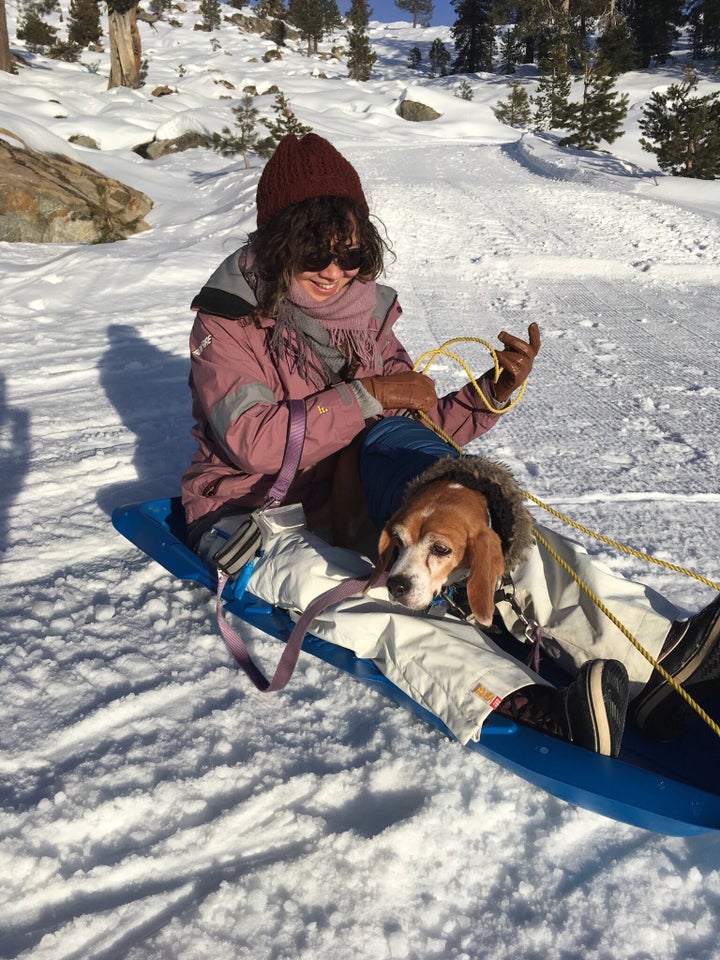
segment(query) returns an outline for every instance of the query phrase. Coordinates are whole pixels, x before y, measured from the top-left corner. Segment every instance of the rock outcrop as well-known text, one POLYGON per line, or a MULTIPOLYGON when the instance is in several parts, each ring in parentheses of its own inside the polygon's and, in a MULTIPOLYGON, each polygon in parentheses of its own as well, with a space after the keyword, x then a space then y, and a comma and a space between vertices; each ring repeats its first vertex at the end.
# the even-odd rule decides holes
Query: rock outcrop
POLYGON ((76 242, 89 243, 112 242, 149 228, 143 219, 152 208, 153 202, 142 192, 103 175, 89 166, 61 154, 46 154, 28 147, 18 136, 0 128, 0 241, 48 243, 76 242))

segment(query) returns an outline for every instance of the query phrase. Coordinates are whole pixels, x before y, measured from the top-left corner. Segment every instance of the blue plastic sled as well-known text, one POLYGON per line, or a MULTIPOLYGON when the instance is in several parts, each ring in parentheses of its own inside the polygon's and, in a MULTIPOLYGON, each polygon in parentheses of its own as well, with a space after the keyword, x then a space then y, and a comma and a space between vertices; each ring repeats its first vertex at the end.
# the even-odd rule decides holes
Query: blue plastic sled
MULTIPOLYGON (((668 835, 691 835, 720 830, 720 740, 698 717, 681 740, 671 744, 655 744, 628 725, 618 760, 597 755, 493 714, 483 726, 479 742, 470 742, 467 746, 557 797, 610 818, 668 835)), ((216 573, 185 545, 185 523, 179 499, 173 497, 116 508, 111 521, 117 530, 174 576, 216 591, 216 573)), ((352 675, 452 738, 444 723, 390 682, 372 661, 356 657, 351 651, 308 634, 302 649, 352 675)), ((233 615, 281 641, 287 641, 293 625, 287 613, 256 598, 245 589, 251 570, 249 564, 246 576, 225 588, 226 607, 233 615)), ((713 715, 718 717, 718 703, 702 704, 713 715)), ((568 680, 549 676, 550 681, 561 684, 568 680)))

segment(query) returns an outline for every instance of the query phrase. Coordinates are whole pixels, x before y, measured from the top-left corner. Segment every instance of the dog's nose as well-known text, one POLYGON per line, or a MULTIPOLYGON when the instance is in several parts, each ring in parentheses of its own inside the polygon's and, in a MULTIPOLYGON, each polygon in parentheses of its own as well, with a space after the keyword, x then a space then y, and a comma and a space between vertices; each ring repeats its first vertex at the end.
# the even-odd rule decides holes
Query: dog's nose
POLYGON ((410 579, 406 576, 402 575, 394 575, 388 578, 386 585, 391 596, 395 599, 400 599, 410 591, 411 585, 410 579))

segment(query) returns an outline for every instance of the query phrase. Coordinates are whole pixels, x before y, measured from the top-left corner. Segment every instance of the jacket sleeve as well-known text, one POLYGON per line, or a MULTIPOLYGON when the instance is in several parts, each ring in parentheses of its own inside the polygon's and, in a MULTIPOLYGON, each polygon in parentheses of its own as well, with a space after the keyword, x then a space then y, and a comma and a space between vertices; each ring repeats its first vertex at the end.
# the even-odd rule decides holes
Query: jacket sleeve
POLYGON ((285 449, 289 422, 289 399, 304 399, 306 408, 307 426, 300 468, 312 466, 346 445, 363 429, 365 422, 359 403, 352 389, 344 382, 312 393, 313 387, 287 371, 285 383, 267 355, 264 330, 210 315, 198 314, 191 335, 191 381, 198 423, 205 422, 205 431, 213 441, 220 457, 249 475, 268 475, 277 473, 281 466, 285 449))

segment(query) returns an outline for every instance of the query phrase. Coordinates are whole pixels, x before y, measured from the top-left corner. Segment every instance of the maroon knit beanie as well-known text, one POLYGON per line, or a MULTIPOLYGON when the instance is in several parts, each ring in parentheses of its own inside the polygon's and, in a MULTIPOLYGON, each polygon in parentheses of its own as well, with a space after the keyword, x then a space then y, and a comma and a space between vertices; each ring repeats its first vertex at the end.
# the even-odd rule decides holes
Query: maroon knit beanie
POLYGON ((339 196, 354 201, 368 214, 368 206, 357 171, 326 139, 310 132, 299 140, 293 133, 283 137, 264 169, 259 181, 256 200, 257 212, 257 224, 260 228, 277 213, 298 202, 320 196, 339 196))

